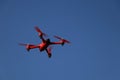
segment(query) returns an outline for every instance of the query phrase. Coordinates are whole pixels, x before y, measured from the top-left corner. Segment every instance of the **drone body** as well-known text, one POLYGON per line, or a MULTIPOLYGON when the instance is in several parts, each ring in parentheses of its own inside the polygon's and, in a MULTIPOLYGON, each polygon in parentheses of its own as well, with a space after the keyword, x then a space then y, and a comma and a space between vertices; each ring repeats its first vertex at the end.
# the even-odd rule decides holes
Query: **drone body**
POLYGON ((38 35, 42 41, 40 44, 36 45, 30 44, 26 44, 20 43, 20 45, 25 46, 26 46, 27 51, 30 51, 32 49, 38 48, 40 51, 41 52, 45 50, 47 52, 49 59, 51 56, 51 47, 52 49, 51 45, 60 44, 60 45, 64 45, 66 43, 71 43, 69 41, 64 39, 57 36, 53 36, 58 39, 60 40, 57 42, 51 42, 50 39, 46 39, 43 37, 47 35, 44 33, 36 26, 35 28, 38 33, 38 35))

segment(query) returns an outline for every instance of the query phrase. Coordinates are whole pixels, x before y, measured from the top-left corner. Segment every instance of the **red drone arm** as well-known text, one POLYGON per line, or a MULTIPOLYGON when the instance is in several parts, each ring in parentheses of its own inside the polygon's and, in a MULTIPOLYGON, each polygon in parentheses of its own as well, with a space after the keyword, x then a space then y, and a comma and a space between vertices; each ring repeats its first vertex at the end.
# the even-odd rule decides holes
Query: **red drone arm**
POLYGON ((48 36, 40 30, 36 25, 35 27, 36 32, 37 31, 39 36, 42 40, 44 43, 45 39, 42 37, 44 36, 48 36))

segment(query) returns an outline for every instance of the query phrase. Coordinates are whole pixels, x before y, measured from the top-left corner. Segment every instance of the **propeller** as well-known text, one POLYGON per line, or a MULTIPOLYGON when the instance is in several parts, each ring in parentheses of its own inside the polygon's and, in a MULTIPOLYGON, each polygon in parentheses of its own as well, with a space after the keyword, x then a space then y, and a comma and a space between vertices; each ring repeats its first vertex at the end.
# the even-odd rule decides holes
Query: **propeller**
POLYGON ((19 45, 24 46, 26 46, 30 44, 19 43, 19 45))
POLYGON ((26 46, 27 51, 31 50, 30 49, 30 46, 32 45, 21 43, 19 43, 19 45, 24 46, 26 46))
POLYGON ((39 33, 39 36, 43 36, 41 35, 46 36, 48 35, 44 33, 37 27, 39 26, 35 26, 36 31, 39 33))
POLYGON ((53 36, 56 38, 60 40, 61 40, 66 43, 70 43, 71 42, 58 36, 53 36))
POLYGON ((19 43, 19 45, 24 46, 34 46, 36 45, 30 44, 19 43))
POLYGON ((29 44, 19 43, 19 45, 24 46, 26 46, 27 51, 28 51, 33 48, 34 48, 38 47, 32 44, 29 44))

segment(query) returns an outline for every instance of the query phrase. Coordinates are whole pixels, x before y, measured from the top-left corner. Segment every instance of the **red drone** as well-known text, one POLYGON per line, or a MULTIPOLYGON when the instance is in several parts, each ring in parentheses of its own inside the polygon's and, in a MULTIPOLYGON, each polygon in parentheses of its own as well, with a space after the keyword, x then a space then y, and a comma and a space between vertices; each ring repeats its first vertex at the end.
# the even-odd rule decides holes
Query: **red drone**
POLYGON ((51 42, 49 38, 47 39, 46 39, 43 37, 47 35, 41 31, 36 25, 35 27, 36 31, 37 31, 39 36, 42 41, 40 44, 36 45, 30 44, 26 44, 20 43, 20 45, 25 46, 26 46, 27 51, 29 51, 31 49, 38 48, 40 51, 41 52, 45 50, 47 52, 49 59, 51 56, 51 46, 49 45, 59 44, 63 46, 65 43, 71 43, 69 41, 57 36, 53 36, 56 38, 60 40, 61 41, 55 42, 51 42))

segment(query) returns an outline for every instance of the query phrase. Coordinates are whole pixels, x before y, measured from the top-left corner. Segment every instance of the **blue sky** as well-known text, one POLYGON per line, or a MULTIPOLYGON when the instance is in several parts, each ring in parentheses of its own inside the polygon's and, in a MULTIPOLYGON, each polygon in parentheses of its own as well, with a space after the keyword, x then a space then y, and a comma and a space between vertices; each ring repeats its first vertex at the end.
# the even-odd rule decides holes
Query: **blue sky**
POLYGON ((120 80, 120 23, 120 0, 1 0, 0 3, 0 60, 0 80, 120 80), (56 41, 53 37, 53 35, 58 35, 63 37, 71 41, 71 44, 66 45, 62 47, 63 46, 54 46, 52 52, 52 57, 50 60, 45 52, 40 53, 38 49, 31 50, 30 52, 27 52, 24 47, 19 46, 18 43, 30 43, 37 44, 41 42, 34 28, 35 25, 37 25, 41 28, 43 32, 47 33, 51 39, 51 40, 56 41))

